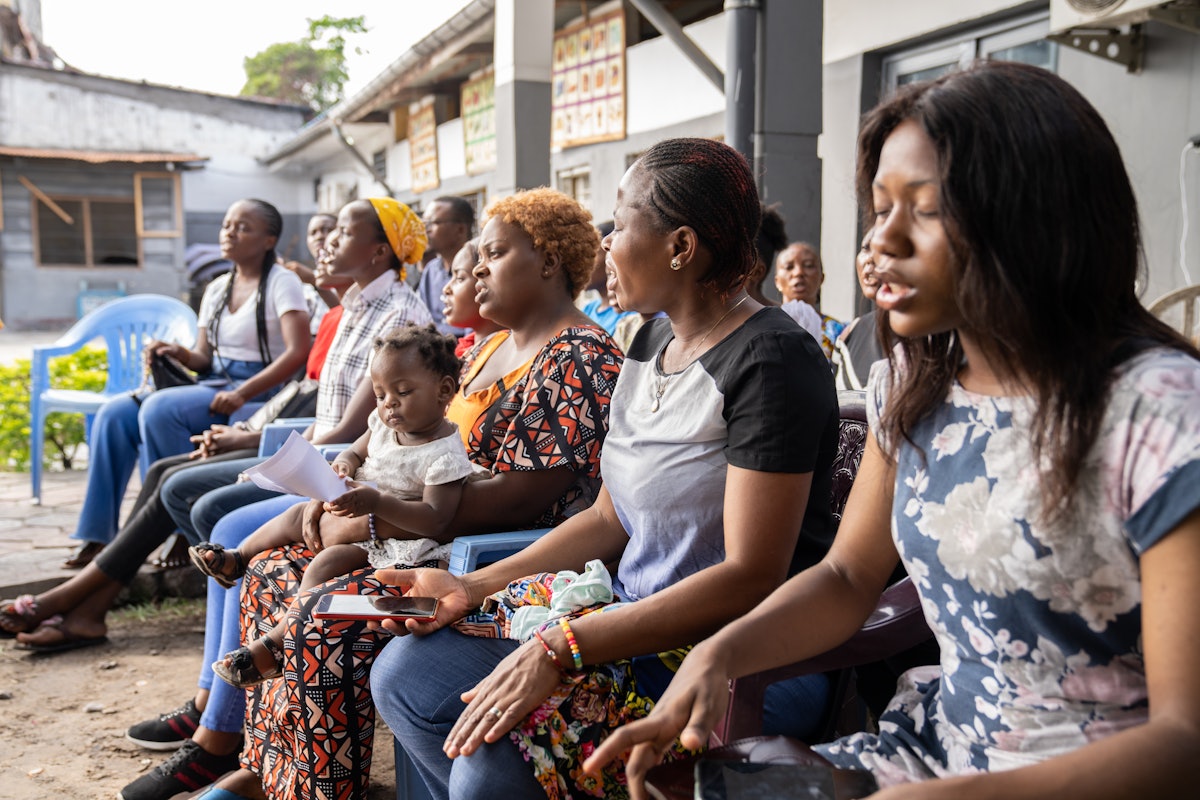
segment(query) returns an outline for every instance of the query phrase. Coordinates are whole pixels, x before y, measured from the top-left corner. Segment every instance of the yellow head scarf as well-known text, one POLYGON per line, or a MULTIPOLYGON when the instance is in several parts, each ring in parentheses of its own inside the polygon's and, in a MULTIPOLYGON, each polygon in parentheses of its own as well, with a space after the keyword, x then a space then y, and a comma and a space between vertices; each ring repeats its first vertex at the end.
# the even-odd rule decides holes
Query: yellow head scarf
MULTIPOLYGON (((428 245, 428 241, 422 221, 408 206, 391 198, 368 198, 378 216, 390 246, 402 265, 417 263, 422 257, 428 245)), ((403 265, 400 271, 400 280, 405 280, 406 274, 403 265)))

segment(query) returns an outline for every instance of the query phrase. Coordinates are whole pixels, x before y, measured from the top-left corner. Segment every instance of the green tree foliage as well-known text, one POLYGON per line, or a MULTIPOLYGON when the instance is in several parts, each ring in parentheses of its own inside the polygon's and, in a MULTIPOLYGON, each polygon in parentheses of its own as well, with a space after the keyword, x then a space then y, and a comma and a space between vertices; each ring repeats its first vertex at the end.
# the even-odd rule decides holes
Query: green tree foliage
POLYGON ((365 33, 364 17, 337 18, 325 16, 318 19, 309 19, 309 35, 300 41, 273 44, 257 54, 243 59, 247 80, 239 95, 271 98, 309 107, 317 114, 341 100, 348 77, 345 60, 346 43, 345 34, 365 33))
MULTIPOLYGON (((12 365, 0 365, 0 469, 11 471, 26 471, 30 465, 29 437, 31 430, 30 391, 30 359, 19 359, 12 365)), ((50 381, 53 388, 99 391, 105 387, 107 371, 107 354, 103 348, 86 347, 73 354, 53 359, 50 363, 50 381)), ((71 469, 79 447, 85 440, 84 416, 54 411, 47 417, 45 451, 42 463, 51 468, 71 469)))

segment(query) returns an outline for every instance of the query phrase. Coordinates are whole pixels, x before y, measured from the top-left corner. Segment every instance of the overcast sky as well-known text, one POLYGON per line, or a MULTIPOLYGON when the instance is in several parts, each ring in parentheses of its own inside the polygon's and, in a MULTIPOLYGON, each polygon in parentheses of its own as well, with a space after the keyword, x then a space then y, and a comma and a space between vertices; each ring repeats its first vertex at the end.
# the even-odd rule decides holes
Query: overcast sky
POLYGON ((279 42, 300 40, 308 33, 307 19, 328 15, 340 18, 362 15, 370 33, 348 37, 348 95, 358 90, 417 41, 466 5, 469 0, 210 0, 192 4, 161 0, 41 0, 43 39, 67 63, 83 71, 132 80, 138 80, 220 94, 237 95, 245 81, 243 59, 279 42), (356 45, 365 51, 360 57, 352 52, 356 45))

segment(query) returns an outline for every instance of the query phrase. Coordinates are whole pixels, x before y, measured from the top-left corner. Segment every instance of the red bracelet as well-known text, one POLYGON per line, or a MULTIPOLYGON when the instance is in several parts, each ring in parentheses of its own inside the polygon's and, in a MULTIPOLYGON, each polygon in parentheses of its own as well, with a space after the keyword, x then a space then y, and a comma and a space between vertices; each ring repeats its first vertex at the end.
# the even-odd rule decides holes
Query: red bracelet
POLYGON ((539 631, 535 630, 533 634, 545 651, 546 654, 560 673, 565 675, 566 673, 562 663, 554 649, 546 642, 539 631))

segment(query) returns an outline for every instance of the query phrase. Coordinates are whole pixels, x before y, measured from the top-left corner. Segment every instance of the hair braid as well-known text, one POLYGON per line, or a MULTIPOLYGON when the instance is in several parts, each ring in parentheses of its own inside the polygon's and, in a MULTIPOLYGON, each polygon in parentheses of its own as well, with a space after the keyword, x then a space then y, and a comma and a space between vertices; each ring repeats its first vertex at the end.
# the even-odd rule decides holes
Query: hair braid
POLYGON ((651 178, 649 203, 664 229, 691 227, 713 256, 713 266, 699 281, 724 295, 740 287, 756 263, 755 241, 761 224, 761 207, 754 178, 746 159, 734 149, 722 143, 703 138, 678 138, 657 143, 641 156, 637 163, 651 178))

